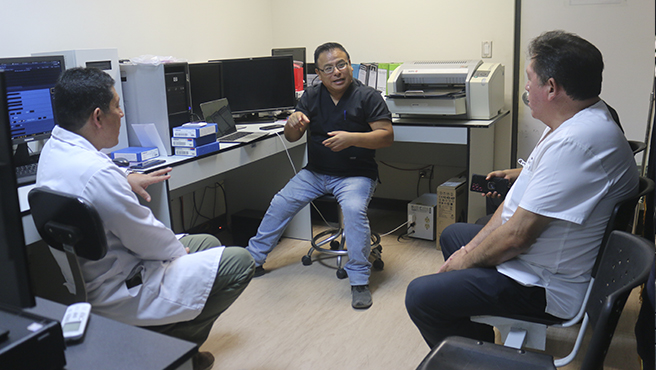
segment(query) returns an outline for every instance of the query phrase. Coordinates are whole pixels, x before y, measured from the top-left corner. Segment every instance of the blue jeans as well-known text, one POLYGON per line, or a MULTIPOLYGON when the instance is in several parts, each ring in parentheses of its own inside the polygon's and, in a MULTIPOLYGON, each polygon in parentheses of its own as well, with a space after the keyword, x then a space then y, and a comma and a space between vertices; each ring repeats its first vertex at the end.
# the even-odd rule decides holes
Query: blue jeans
MULTIPOLYGON (((406 308, 410 317, 421 333, 428 345, 432 348, 448 336, 457 335, 490 342, 494 342, 494 333, 491 326, 470 321, 470 317, 482 315, 503 316, 520 314, 538 318, 555 318, 545 312, 546 304, 545 290, 540 287, 527 287, 500 273, 494 268, 471 268, 418 277, 409 284, 406 294, 406 308)), ((445 260, 462 246, 468 243, 484 226, 474 224, 456 223, 446 228, 440 238, 440 244, 445 260)))
POLYGON ((351 285, 363 285, 368 284, 371 267, 369 260, 371 245, 369 220, 367 216, 368 206, 376 186, 376 181, 366 177, 340 177, 325 175, 302 169, 297 175, 293 177, 283 189, 275 195, 258 229, 256 236, 250 239, 247 248, 255 260, 257 266, 263 265, 269 252, 273 250, 291 219, 304 207, 315 199, 323 195, 332 193, 340 204, 344 217, 345 236, 347 241, 348 261, 344 267, 348 274, 351 285))

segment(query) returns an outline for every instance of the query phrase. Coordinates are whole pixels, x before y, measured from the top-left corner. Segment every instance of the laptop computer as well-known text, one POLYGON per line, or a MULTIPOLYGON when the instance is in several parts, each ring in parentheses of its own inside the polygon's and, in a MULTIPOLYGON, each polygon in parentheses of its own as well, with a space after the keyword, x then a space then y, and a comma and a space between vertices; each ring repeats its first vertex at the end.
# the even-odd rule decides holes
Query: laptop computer
POLYGON ((226 98, 201 103, 200 106, 205 121, 209 123, 217 123, 217 141, 221 142, 244 143, 248 143, 268 135, 268 132, 260 132, 238 131, 235 122, 233 118, 226 98))

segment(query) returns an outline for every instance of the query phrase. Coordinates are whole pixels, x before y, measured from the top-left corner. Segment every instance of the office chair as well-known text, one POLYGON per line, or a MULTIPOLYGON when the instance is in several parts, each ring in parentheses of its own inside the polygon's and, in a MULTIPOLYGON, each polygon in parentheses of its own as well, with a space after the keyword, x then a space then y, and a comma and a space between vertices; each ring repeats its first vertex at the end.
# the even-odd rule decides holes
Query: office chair
MULTIPOLYGON (((67 285, 70 293, 75 296, 75 302, 82 302, 87 301, 87 296, 84 278, 80 267, 79 258, 96 261, 104 257, 107 251, 107 244, 105 232, 102 221, 94 207, 83 198, 59 192, 43 187, 39 187, 31 190, 28 195, 29 202, 33 219, 40 236, 50 247, 65 252, 75 286, 67 285)), ((62 266, 62 273, 67 276, 67 272, 62 266)))
MULTIPOLYGON (((650 178, 640 176, 639 191, 637 195, 618 203, 613 210, 600 245, 600 249, 591 274, 591 280, 588 286, 581 308, 575 317, 568 320, 542 319, 520 315, 514 315, 506 317, 496 316, 476 316, 471 318, 472 321, 486 324, 496 327, 499 331, 506 347, 518 349, 525 347, 541 350, 545 349, 547 327, 569 327, 579 323, 584 316, 587 302, 600 269, 600 260, 612 230, 630 231, 631 225, 634 218, 636 204, 641 197, 654 191, 654 183, 650 178)), ((579 350, 586 327, 582 324, 573 349, 567 356, 555 360, 556 366, 564 366, 573 360, 579 350)))
MULTIPOLYGON (((654 261, 654 243, 643 238, 623 231, 613 231, 609 236, 607 245, 599 262, 599 269, 588 301, 585 306, 584 326, 590 323, 593 333, 580 370, 597 370, 601 369, 612 338, 624 306, 632 289, 644 283, 647 279, 654 261)), ((542 369, 557 369, 553 357, 546 354, 514 349, 504 346, 461 337, 448 337, 432 350, 416 370, 457 370, 474 369, 478 370, 493 369, 515 370, 542 369)))
POLYGON ((628 140, 628 142, 634 155, 635 155, 641 152, 646 149, 646 144, 643 142, 632 140, 628 140))
MULTIPOLYGON (((332 256, 337 256, 337 268, 336 275, 339 279, 343 279, 347 277, 347 273, 343 267, 343 257, 348 254, 346 247, 346 239, 343 227, 343 214, 339 205, 334 195, 329 194, 318 198, 321 201, 329 202, 337 207, 338 223, 336 227, 324 231, 314 236, 311 241, 312 246, 306 255, 302 257, 302 264, 306 266, 313 264, 312 255, 315 252, 332 256), (323 248, 327 243, 330 248, 323 248)), ((372 264, 374 269, 383 270, 384 264, 381 258, 382 248, 380 245, 380 234, 371 231, 371 252, 370 256, 373 260, 372 264)))

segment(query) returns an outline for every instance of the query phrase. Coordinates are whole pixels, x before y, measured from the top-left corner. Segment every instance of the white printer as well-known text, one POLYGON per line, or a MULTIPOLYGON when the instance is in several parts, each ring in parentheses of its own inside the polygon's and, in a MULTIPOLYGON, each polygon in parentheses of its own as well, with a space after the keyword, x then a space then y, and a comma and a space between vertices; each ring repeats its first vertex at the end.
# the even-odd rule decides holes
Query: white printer
POLYGON ((504 66, 498 63, 484 63, 478 59, 469 61, 419 62, 405 62, 392 73, 387 82, 387 91, 386 102, 391 112, 400 115, 443 115, 469 119, 489 119, 498 115, 504 104, 504 66))

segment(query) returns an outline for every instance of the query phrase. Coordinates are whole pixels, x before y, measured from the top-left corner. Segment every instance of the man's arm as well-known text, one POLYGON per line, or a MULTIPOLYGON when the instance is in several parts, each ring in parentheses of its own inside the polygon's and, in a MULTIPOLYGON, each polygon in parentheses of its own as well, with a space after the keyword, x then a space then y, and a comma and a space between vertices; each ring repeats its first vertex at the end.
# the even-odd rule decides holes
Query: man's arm
POLYGON ((325 146, 336 152, 340 151, 352 146, 360 147, 370 149, 376 149, 391 146, 394 140, 393 126, 390 120, 380 120, 369 123, 372 131, 368 132, 358 132, 334 131, 327 133, 330 137, 322 142, 325 146))
POLYGON ((443 272, 474 267, 493 267, 513 258, 530 248, 552 219, 523 209, 519 206, 516 212, 505 224, 495 227, 500 221, 500 206, 492 219, 493 224, 488 228, 487 226, 469 243, 451 256, 445 263, 438 272, 443 272))

